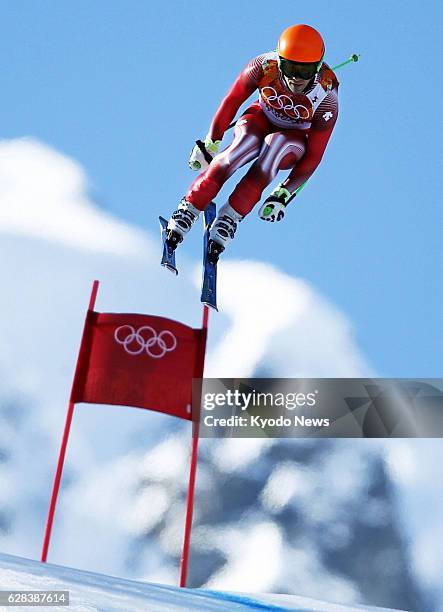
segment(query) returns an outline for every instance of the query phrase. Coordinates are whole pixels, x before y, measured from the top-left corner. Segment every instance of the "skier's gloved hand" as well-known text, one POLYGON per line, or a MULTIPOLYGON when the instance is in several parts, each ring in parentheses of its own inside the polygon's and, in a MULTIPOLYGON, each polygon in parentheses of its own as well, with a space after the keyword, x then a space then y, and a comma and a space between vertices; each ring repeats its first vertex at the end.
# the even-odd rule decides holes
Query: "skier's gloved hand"
POLYGON ((269 197, 268 197, 260 208, 258 213, 261 220, 272 222, 281 221, 284 217, 286 206, 291 195, 289 191, 280 184, 276 188, 269 197))
POLYGON ((213 158, 218 152, 221 142, 220 140, 214 141, 207 135, 204 141, 198 140, 191 153, 189 160, 189 166, 192 170, 199 171, 206 170, 213 158))

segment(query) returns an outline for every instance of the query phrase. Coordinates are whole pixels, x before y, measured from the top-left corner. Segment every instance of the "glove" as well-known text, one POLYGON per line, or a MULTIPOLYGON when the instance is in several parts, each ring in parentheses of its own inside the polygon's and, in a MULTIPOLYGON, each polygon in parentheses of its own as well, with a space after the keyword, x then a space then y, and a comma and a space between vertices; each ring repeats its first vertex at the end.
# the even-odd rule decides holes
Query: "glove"
POLYGON ((286 206, 291 195, 289 191, 280 184, 265 201, 260 208, 258 214, 263 221, 275 222, 281 221, 284 217, 286 206))
POLYGON ((188 162, 191 169, 197 171, 202 171, 207 169, 213 158, 218 152, 221 142, 222 141, 214 141, 207 135, 204 141, 198 140, 192 151, 188 162))

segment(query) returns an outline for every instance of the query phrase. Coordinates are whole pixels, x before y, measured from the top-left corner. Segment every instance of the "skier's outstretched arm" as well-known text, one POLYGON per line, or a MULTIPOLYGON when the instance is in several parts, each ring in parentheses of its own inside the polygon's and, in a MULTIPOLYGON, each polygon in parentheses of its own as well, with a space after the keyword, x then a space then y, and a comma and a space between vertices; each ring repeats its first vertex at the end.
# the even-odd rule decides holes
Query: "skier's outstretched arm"
POLYGON ((207 168, 208 164, 208 153, 210 158, 217 154, 219 148, 224 134, 240 107, 257 88, 258 82, 258 78, 262 70, 262 56, 258 56, 249 62, 239 75, 217 109, 206 138, 194 147, 189 162, 190 169, 199 170, 203 170, 207 168), (206 151, 206 156, 202 151, 202 146, 206 151))

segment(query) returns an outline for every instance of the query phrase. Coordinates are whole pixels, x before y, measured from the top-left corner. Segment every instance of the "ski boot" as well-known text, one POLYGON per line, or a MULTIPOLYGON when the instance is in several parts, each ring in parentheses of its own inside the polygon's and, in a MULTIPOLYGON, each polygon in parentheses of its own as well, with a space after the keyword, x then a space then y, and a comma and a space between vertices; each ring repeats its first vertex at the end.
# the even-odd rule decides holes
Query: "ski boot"
POLYGON ((178 208, 172 215, 168 223, 166 234, 166 241, 168 248, 174 251, 189 231, 201 212, 183 197, 178 208))
POLYGON ((238 223, 243 219, 243 216, 238 213, 227 203, 221 207, 215 220, 211 228, 209 238, 207 255, 208 259, 213 265, 217 264, 220 254, 224 251, 227 244, 234 238, 238 223))

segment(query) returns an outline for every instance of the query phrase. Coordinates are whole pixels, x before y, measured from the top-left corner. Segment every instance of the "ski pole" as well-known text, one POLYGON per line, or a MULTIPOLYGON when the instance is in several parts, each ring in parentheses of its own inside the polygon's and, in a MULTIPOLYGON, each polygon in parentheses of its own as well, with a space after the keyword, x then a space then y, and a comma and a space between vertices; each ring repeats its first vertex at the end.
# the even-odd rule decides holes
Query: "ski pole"
POLYGON ((333 67, 332 70, 337 70, 346 65, 350 63, 353 63, 358 61, 360 57, 360 54, 353 54, 349 59, 333 67))
MULTIPOLYGON (((353 63, 358 61, 360 57, 360 54, 352 54, 349 59, 337 65, 332 68, 333 71, 337 70, 348 64, 353 63)), ((234 127, 238 119, 236 119, 229 125, 227 129, 230 129, 234 127)), ((303 186, 302 184, 298 189, 300 190, 303 186)))

